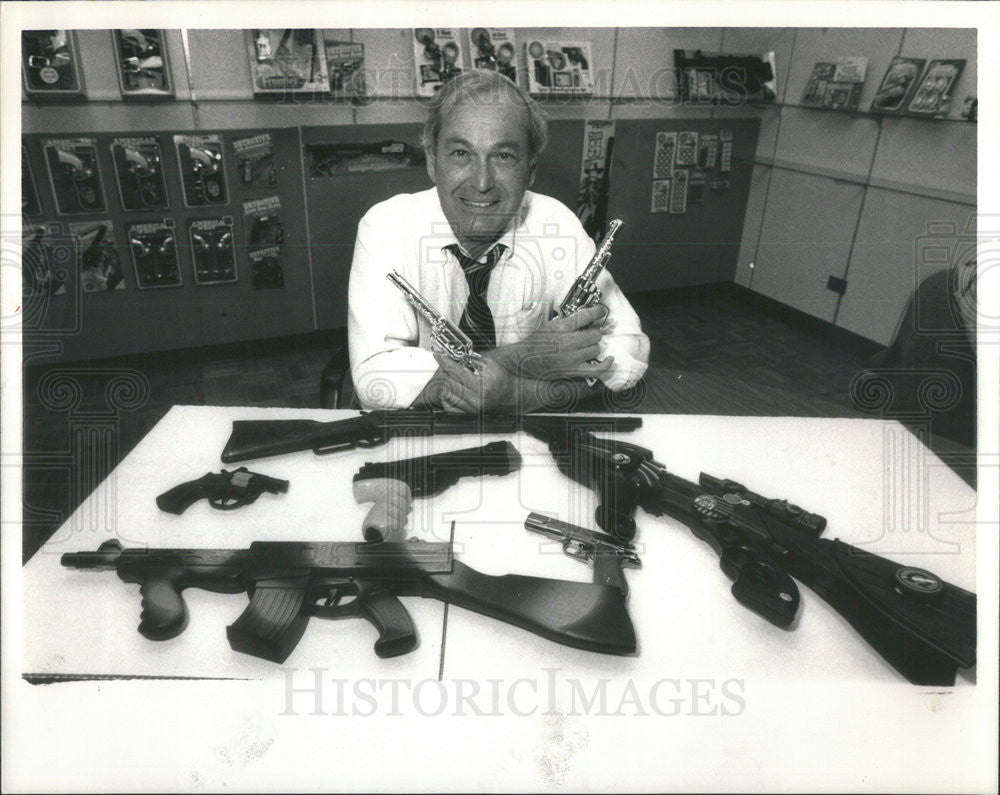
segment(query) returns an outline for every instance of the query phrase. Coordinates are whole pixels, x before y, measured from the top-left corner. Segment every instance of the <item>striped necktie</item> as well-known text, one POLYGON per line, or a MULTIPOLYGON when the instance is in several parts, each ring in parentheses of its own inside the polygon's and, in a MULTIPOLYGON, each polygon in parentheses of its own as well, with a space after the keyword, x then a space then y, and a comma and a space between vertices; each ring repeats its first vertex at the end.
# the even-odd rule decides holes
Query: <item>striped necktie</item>
POLYGON ((496 338, 494 320, 486 301, 486 294, 492 270, 501 257, 505 247, 500 244, 491 249, 486 258, 486 262, 478 262, 465 255, 456 243, 447 247, 460 263, 469 287, 469 296, 467 304, 458 324, 460 329, 473 341, 473 350, 478 353, 496 348, 496 338))

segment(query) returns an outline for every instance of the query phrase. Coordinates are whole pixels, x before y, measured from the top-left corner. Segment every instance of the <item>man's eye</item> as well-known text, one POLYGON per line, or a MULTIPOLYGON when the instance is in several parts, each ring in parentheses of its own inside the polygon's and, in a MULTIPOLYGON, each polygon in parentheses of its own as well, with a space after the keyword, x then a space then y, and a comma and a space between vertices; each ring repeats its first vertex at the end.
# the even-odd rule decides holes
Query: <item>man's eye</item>
POLYGON ((460 149, 456 149, 451 152, 451 156, 456 157, 463 158, 468 156, 467 150, 460 149))
POLYGON ((506 152, 500 152, 495 155, 495 158, 505 163, 514 162, 516 158, 513 154, 506 152))

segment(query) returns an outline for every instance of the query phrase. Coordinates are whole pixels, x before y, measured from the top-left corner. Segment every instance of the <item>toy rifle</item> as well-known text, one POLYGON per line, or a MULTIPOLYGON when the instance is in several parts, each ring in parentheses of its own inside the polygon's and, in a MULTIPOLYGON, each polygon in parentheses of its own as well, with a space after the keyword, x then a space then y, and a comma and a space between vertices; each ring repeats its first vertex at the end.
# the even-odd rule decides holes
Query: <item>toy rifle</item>
POLYGON ((621 590, 611 586, 517 575, 489 576, 453 560, 451 543, 423 542, 349 543, 255 542, 247 550, 123 549, 117 540, 109 540, 94 552, 64 553, 61 565, 78 569, 115 570, 122 581, 139 584, 143 602, 138 631, 150 640, 167 640, 181 634, 189 617, 181 593, 190 586, 218 593, 247 593, 251 603, 226 631, 232 649, 281 664, 292 653, 311 617, 334 619, 362 616, 375 626, 380 636, 374 647, 378 657, 394 657, 409 652, 418 644, 415 628, 398 596, 421 596, 453 604, 514 625, 545 638, 579 649, 612 654, 633 654, 637 643, 621 590), (353 596, 345 605, 340 600, 353 596))
POLYGON ((632 431, 642 425, 640 417, 618 417, 611 415, 553 414, 498 415, 449 413, 443 412, 406 409, 362 412, 357 417, 327 422, 311 420, 252 420, 234 421, 231 435, 220 457, 226 463, 307 450, 323 454, 361 447, 366 448, 383 444, 394 436, 426 436, 438 434, 508 434, 523 430, 539 438, 560 438, 577 428, 607 432, 632 431))
POLYGON ((666 514, 685 524, 719 555, 721 568, 733 582, 732 593, 739 602, 777 626, 788 628, 797 614, 800 599, 796 579, 828 602, 885 660, 912 683, 926 685, 953 685, 957 669, 976 665, 976 596, 925 570, 885 559, 837 540, 819 538, 826 526, 826 518, 810 513, 784 500, 768 499, 735 482, 702 474, 697 484, 671 474, 646 448, 579 432, 567 436, 551 437, 548 445, 562 473, 598 493, 597 525, 620 540, 631 541, 635 532, 634 513, 638 507, 655 516, 666 514))

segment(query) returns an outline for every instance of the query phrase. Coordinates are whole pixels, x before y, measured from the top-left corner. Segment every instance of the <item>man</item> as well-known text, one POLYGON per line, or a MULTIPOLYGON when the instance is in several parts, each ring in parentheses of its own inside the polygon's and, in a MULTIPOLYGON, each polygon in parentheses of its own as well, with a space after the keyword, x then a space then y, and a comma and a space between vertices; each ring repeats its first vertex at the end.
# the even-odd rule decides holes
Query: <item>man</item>
POLYGON ((433 98, 423 137, 428 173, 436 188, 419 193, 398 195, 373 207, 360 221, 349 285, 349 349, 356 394, 364 408, 430 407, 452 411, 526 411, 568 403, 586 394, 597 379, 616 392, 633 386, 647 370, 648 343, 635 313, 606 269, 597 280, 603 304, 567 318, 551 318, 573 283, 593 256, 595 246, 572 211, 552 198, 529 192, 547 135, 545 121, 536 103, 514 83, 492 71, 469 70, 445 84, 433 98), (395 269, 437 310, 469 334, 484 361, 476 374, 431 347, 430 327, 386 276, 395 269))

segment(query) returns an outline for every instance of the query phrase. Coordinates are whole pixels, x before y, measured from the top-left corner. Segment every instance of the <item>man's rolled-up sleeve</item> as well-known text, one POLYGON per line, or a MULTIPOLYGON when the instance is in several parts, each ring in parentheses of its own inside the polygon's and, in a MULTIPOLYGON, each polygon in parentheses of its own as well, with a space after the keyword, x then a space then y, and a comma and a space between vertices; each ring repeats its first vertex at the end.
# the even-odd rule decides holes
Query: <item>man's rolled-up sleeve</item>
POLYGON ((431 351, 418 347, 419 329, 416 313, 404 296, 386 277, 394 268, 407 276, 399 235, 394 234, 393 220, 378 205, 366 214, 359 224, 350 275, 348 294, 348 338, 352 377, 356 395, 364 409, 396 409, 409 407, 439 367, 431 351))
POLYGON ((610 371, 600 378, 609 389, 616 392, 633 387, 642 377, 648 368, 649 352, 649 338, 642 332, 639 317, 608 271, 604 270, 596 281, 602 295, 602 302, 609 309, 600 346, 602 359, 610 355, 615 358, 610 371))

